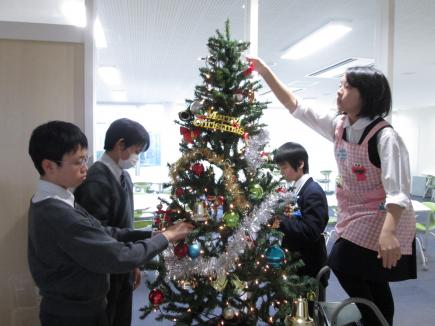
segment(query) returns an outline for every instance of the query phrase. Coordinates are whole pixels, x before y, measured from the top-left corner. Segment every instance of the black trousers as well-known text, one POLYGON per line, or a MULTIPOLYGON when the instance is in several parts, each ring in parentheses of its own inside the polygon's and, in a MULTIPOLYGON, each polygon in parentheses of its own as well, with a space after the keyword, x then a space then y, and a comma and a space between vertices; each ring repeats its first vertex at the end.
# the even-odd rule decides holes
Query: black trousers
POLYGON ((107 295, 107 308, 106 310, 110 326, 130 326, 132 317, 132 296, 133 288, 131 278, 131 273, 125 274, 110 274, 110 289, 107 295))
MULTIPOLYGON (((393 325, 394 307, 394 302, 389 284, 388 282, 367 280, 362 278, 340 272, 333 270, 339 282, 342 287, 350 297, 358 297, 367 299, 373 302, 380 310, 387 321, 391 326, 393 325)), ((363 325, 368 326, 376 326, 381 325, 379 320, 369 307, 359 304, 357 304, 362 316, 363 325)))
POLYGON ((100 314, 93 316, 78 317, 72 316, 61 316, 50 314, 44 311, 40 311, 40 316, 41 326, 109 326, 106 313, 104 310, 100 314))

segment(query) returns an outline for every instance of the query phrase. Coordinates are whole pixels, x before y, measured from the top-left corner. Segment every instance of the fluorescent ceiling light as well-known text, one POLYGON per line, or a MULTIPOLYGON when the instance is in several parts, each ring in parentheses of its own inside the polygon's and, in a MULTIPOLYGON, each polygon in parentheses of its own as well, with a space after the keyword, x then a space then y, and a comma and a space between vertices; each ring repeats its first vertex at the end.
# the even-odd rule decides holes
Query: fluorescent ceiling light
POLYGON ((305 77, 329 78, 339 78, 344 75, 347 68, 358 66, 374 66, 374 59, 368 58, 349 58, 332 65, 310 74, 305 77))
POLYGON ((99 17, 98 16, 95 20, 94 25, 94 31, 93 29, 95 45, 98 48, 107 48, 107 43, 104 31, 101 24, 99 17))
POLYGON ((80 27, 85 27, 86 25, 86 8, 84 2, 85 1, 67 1, 69 2, 65 2, 62 6, 62 12, 68 21, 73 25, 80 27))
POLYGON ((281 57, 283 59, 295 60, 309 55, 331 44, 352 30, 352 28, 342 23, 332 21, 314 32, 303 39, 289 48, 285 52, 281 57))
POLYGON ((110 86, 119 86, 121 83, 121 79, 119 71, 116 67, 110 66, 102 66, 98 68, 98 73, 103 82, 110 86))
POLYGON ((126 102, 127 100, 127 95, 125 90, 113 90, 112 93, 112 99, 117 102, 126 102))

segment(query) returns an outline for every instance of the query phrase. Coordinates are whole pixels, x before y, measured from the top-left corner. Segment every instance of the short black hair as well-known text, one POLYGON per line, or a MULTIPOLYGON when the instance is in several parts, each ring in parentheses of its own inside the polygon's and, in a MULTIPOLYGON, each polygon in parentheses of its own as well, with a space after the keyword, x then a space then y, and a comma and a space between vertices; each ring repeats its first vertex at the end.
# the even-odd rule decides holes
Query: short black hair
POLYGON ((345 74, 347 83, 352 87, 355 87, 360 93, 362 101, 362 105, 361 110, 358 116, 365 117, 372 119, 378 116, 385 117, 390 113, 392 105, 392 99, 390 87, 387 79, 383 73, 373 67, 351 67, 347 69, 345 74))
POLYGON ((63 156, 68 153, 75 152, 80 148, 87 149, 88 147, 88 143, 85 134, 81 131, 79 127, 71 123, 63 121, 51 121, 41 125, 34 129, 30 138, 28 152, 33 162, 35 167, 41 176, 45 174, 45 173, 42 167, 42 160, 47 159, 56 162, 60 167, 63 156))
POLYGON ((126 118, 122 118, 112 122, 108 129, 106 133, 105 140, 104 149, 108 151, 112 150, 117 142, 121 139, 124 139, 125 148, 127 148, 134 145, 138 145, 142 147, 142 151, 146 151, 148 149, 150 141, 149 134, 143 126, 137 122, 126 118))
POLYGON ((290 164, 296 171, 300 165, 300 162, 303 161, 304 165, 303 170, 304 174, 309 173, 308 154, 304 147, 297 143, 291 142, 287 142, 278 148, 274 156, 274 160, 276 164, 281 164, 286 162, 290 164))

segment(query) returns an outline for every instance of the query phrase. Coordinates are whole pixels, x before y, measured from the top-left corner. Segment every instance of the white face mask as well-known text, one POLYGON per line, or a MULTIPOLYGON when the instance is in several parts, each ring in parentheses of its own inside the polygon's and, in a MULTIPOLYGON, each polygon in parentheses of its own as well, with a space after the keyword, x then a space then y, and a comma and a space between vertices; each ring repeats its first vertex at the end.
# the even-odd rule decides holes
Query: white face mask
POLYGON ((134 153, 130 155, 130 157, 126 160, 119 160, 118 165, 123 169, 129 169, 135 166, 137 163, 139 159, 139 155, 135 153, 134 153))

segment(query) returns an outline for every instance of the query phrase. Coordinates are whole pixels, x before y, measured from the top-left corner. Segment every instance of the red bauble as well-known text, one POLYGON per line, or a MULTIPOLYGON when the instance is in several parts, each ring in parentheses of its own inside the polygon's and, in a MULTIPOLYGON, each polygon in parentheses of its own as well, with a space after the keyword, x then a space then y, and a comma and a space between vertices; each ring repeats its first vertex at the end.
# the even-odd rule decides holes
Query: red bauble
POLYGON ((276 192, 281 193, 285 193, 286 191, 285 187, 278 187, 276 190, 276 192))
POLYGON ((204 172, 205 170, 203 164, 199 163, 196 163, 191 166, 191 169, 196 176, 201 176, 204 172))
POLYGON ((225 197, 223 196, 218 196, 217 198, 220 205, 224 205, 225 201, 225 197))
POLYGON ((250 76, 254 70, 255 68, 254 62, 251 62, 247 68, 243 71, 243 75, 246 77, 250 76))
POLYGON ((154 289, 150 292, 149 297, 150 302, 154 305, 157 306, 163 303, 164 301, 164 295, 162 291, 158 289, 154 289))
POLYGON ((180 187, 179 187, 175 189, 175 193, 176 197, 181 197, 184 193, 184 189, 180 187))
POLYGON ((187 255, 188 251, 188 245, 186 243, 182 242, 178 244, 177 244, 174 249, 174 254, 179 258, 183 258, 187 255))

